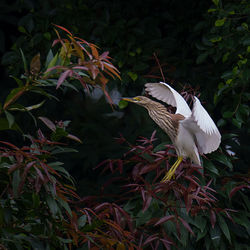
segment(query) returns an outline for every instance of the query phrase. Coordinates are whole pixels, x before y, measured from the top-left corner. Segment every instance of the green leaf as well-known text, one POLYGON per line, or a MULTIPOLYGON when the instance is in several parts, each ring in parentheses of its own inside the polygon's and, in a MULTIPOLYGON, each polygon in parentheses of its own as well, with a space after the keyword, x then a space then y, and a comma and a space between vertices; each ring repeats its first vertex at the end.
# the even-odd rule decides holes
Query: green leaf
POLYGON ((219 172, 218 170, 212 162, 206 159, 203 159, 203 162, 206 169, 207 169, 214 174, 218 176, 219 176, 219 172))
POLYGON ((209 13, 217 11, 217 9, 214 8, 208 9, 207 13, 208 12, 209 13))
POLYGON ((63 129, 65 128, 56 127, 56 130, 52 133, 51 138, 53 141, 58 141, 62 138, 67 136, 68 134, 68 132, 63 129))
POLYGON ((17 197, 18 195, 18 190, 19 184, 21 180, 20 176, 20 172, 18 168, 15 172, 14 170, 12 181, 12 184, 14 197, 17 197))
POLYGON ((237 128, 241 128, 242 123, 243 122, 237 119, 233 118, 232 120, 232 124, 234 124, 237 128))
POLYGON ((216 20, 215 25, 217 27, 223 26, 226 20, 226 18, 224 18, 216 20))
POLYGON ((248 24, 244 22, 244 23, 241 24, 242 27, 246 30, 248 30, 248 24))
POLYGON ((33 205, 34 208, 38 208, 40 205, 40 199, 38 194, 34 193, 32 193, 32 197, 33 205))
POLYGON ((57 214, 59 209, 57 203, 53 197, 47 195, 46 197, 46 201, 49 208, 52 214, 52 215, 56 215, 57 214))
POLYGON ((12 127, 15 121, 15 117, 9 112, 5 110, 6 111, 4 111, 9 124, 9 128, 13 128, 12 127))
POLYGON ((48 53, 46 59, 45 66, 47 69, 50 62, 51 62, 54 56, 52 50, 50 49, 48 53))
POLYGON ((212 0, 215 5, 218 6, 219 2, 219 0, 212 0))
POLYGON ((65 208, 65 210, 70 214, 68 215, 72 216, 72 212, 70 208, 68 203, 61 198, 59 197, 57 198, 60 205, 65 208))
POLYGON ((22 87, 17 87, 19 88, 15 88, 11 90, 11 91, 6 98, 4 106, 5 106, 13 99, 17 96, 19 95, 17 94, 21 92, 25 89, 22 87))
POLYGON ((231 54, 228 52, 224 54, 222 60, 223 63, 227 61, 228 60, 228 56, 231 54))
POLYGON ((218 42, 222 40, 222 37, 221 36, 217 36, 215 37, 210 39, 211 42, 213 43, 218 42))
POLYGON ((198 216, 196 216, 193 224, 200 229, 201 233, 202 232, 206 231, 205 228, 206 230, 207 222, 205 218, 204 218, 200 215, 198 216))
POLYGON ((7 119, 5 118, 0 118, 0 130, 7 130, 9 129, 18 131, 22 133, 22 131, 19 126, 15 123, 13 125, 10 129, 9 127, 9 123, 7 119))
POLYGON ((26 29, 22 26, 18 26, 18 30, 22 33, 27 33, 26 29))
POLYGON ((239 111, 244 115, 249 116, 250 112, 250 109, 248 105, 242 104, 239 106, 239 111))
POLYGON ((23 87, 23 81, 14 76, 11 75, 10 77, 14 79, 17 83, 19 87, 23 87))
POLYGON ((227 122, 225 121, 227 120, 221 119, 217 122, 217 126, 220 127, 224 126, 227 122))
POLYGON ((23 63, 24 67, 24 71, 27 72, 28 72, 28 70, 27 61, 21 48, 20 47, 20 51, 23 63))
POLYGON ((209 54, 210 53, 206 52, 201 54, 197 57, 196 62, 198 64, 200 64, 205 61, 209 54))
POLYGON ((128 72, 127 75, 134 81, 136 81, 138 77, 138 75, 137 74, 132 72, 128 72))
POLYGON ((214 229, 210 228, 210 233, 212 242, 215 248, 218 249, 221 237, 221 232, 218 226, 216 225, 214 229))
MULTIPOLYGON (((57 64, 59 57, 57 52, 56 54, 48 63, 47 70, 52 67, 53 67, 57 64)), ((52 73, 50 72, 49 72, 44 75, 46 75, 52 73)))
POLYGON ((128 102, 124 100, 120 100, 118 105, 120 109, 123 109, 127 107, 128 106, 128 102))
POLYGON ((87 219, 86 215, 82 215, 78 220, 78 225, 80 228, 84 226, 85 226, 87 219))
POLYGON ((40 108, 45 102, 45 100, 43 100, 43 101, 37 104, 35 104, 31 106, 25 107, 26 110, 29 111, 31 110, 40 108))
POLYGON ((234 113, 230 111, 227 111, 223 113, 223 118, 231 118, 234 114, 234 113))
POLYGON ((206 227, 204 231, 199 231, 197 235, 196 241, 198 241, 203 238, 207 235, 207 230, 206 227))
POLYGON ((220 215, 218 217, 219 225, 222 231, 230 243, 231 243, 231 238, 228 226, 224 218, 220 215))
POLYGON ((216 160, 224 165, 228 166, 230 169, 231 171, 233 168, 233 166, 229 158, 225 155, 221 153, 217 152, 213 153, 212 154, 212 158, 216 160))
POLYGON ((51 34, 48 32, 44 33, 43 35, 47 40, 51 40, 51 34))

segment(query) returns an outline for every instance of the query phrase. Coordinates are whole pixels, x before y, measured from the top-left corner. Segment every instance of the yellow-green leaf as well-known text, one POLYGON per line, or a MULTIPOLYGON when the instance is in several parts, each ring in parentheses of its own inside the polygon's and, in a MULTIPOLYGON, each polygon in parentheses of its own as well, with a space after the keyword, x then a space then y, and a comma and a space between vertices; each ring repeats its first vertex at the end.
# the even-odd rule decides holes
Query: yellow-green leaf
POLYGON ((222 18, 224 19, 220 19, 216 20, 215 25, 217 27, 223 26, 226 20, 226 18, 222 18))

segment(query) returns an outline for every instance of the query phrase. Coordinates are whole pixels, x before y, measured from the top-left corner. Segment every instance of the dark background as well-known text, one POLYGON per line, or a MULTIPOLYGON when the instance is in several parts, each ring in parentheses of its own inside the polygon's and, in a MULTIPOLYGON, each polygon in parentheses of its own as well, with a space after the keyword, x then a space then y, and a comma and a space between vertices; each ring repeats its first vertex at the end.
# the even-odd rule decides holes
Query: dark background
MULTIPOLYGON (((236 27, 249 21, 249 17, 240 4, 237 8, 243 13, 241 17, 220 28, 214 28, 214 22, 224 14, 209 14, 208 10, 213 5, 212 1, 173 0, 163 1, 66 1, 57 1, 39 0, 37 1, 1 1, 0 8, 0 21, 1 83, 1 102, 15 83, 8 75, 19 75, 24 72, 19 49, 20 47, 29 61, 36 53, 41 52, 41 60, 44 61, 55 35, 52 24, 62 25, 80 37, 99 46, 102 51, 109 51, 115 65, 120 70, 122 80, 111 80, 108 85, 108 91, 117 95, 116 104, 121 96, 133 96, 143 93, 143 86, 146 82, 163 80, 156 59, 160 60, 166 81, 173 83, 175 88, 179 91, 188 86, 194 89, 218 125, 223 137, 221 149, 225 151, 226 146, 237 155, 233 160, 235 172, 247 173, 249 154, 249 109, 247 105, 249 98, 249 71, 247 65, 243 68, 243 78, 238 78, 228 87, 223 87, 227 79, 225 74, 230 74, 238 61, 238 54, 246 50, 248 43, 249 35, 236 27), (221 45, 211 42, 211 38, 222 34, 226 36, 221 45), (228 60, 222 61, 227 50, 231 53, 228 60), (230 37, 230 44, 226 37, 230 37)), ((89 194, 98 191, 97 182, 102 183, 104 177, 99 176, 99 171, 92 169, 105 159, 119 157, 127 149, 118 145, 115 140, 121 134, 133 143, 139 135, 148 137, 157 126, 149 119, 145 110, 132 104, 122 110, 116 105, 113 110, 102 95, 97 101, 84 92, 65 91, 56 93, 62 102, 48 101, 45 108, 35 112, 39 115, 44 115, 54 120, 72 120, 70 131, 83 140, 83 145, 75 145, 79 153, 71 153, 64 159, 66 167, 75 178, 81 194, 89 194)), ((26 118, 25 123, 25 129, 29 132, 36 129, 31 118, 26 118)), ((168 141, 167 137, 157 128, 158 143, 168 141)), ((237 1, 232 1, 223 7, 228 10, 235 7, 237 1)), ((12 135, 12 140, 22 141, 22 137, 12 135)), ((36 104, 36 96, 31 96, 31 100, 36 104)), ((5 137, 11 136, 5 132, 0 136, 5 137)), ((25 99, 21 101, 25 104, 25 99)))

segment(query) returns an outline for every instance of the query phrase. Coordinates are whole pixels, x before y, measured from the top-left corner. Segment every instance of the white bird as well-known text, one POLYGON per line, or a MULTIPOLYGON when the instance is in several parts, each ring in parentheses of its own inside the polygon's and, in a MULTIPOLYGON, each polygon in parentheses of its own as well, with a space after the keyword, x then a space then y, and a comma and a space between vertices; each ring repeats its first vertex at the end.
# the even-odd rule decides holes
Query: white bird
POLYGON ((164 182, 171 179, 175 172, 175 171, 184 158, 190 158, 193 163, 200 165, 200 159, 199 154, 205 154, 210 153, 218 149, 221 141, 221 136, 219 131, 214 122, 200 102, 198 98, 194 95, 194 101, 192 111, 182 96, 169 85, 163 82, 158 83, 149 83, 145 84, 146 90, 151 96, 176 108, 175 114, 168 112, 165 106, 144 96, 139 96, 132 98, 123 98, 123 99, 140 105, 146 108, 151 118, 167 133, 175 147, 178 156, 177 160, 162 180, 164 182))

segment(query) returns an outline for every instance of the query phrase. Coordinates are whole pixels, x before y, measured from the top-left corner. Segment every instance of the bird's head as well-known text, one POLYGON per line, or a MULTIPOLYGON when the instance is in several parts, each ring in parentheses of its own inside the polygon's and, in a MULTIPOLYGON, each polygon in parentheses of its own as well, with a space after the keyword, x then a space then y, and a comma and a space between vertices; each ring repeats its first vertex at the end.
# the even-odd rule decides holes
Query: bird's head
POLYGON ((131 97, 133 98, 125 97, 121 99, 127 101, 129 102, 132 102, 145 107, 149 105, 152 102, 151 99, 148 98, 144 96, 137 96, 135 97, 131 97))

